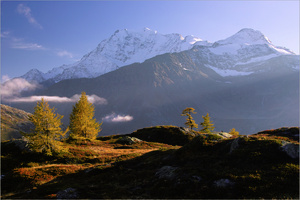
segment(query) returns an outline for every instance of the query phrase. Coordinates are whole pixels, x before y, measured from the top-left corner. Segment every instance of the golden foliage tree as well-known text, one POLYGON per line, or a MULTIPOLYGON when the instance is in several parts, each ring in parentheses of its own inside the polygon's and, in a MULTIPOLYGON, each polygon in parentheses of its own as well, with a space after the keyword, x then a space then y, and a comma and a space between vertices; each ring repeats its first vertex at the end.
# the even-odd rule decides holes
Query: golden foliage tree
POLYGON ((40 102, 39 101, 34 109, 34 113, 28 119, 34 124, 34 128, 30 134, 23 134, 23 136, 29 140, 29 148, 34 151, 43 153, 43 154, 51 156, 55 153, 58 153, 64 151, 60 141, 63 137, 65 133, 62 131, 60 126, 62 125, 61 120, 64 117, 58 114, 55 114, 55 108, 50 108, 48 102, 42 98, 40 102))
POLYGON ((101 130, 100 125, 101 127, 102 123, 98 123, 94 117, 94 108, 93 104, 89 102, 87 96, 85 92, 82 92, 81 96, 78 102, 73 107, 72 113, 70 115, 70 126, 69 124, 70 136, 72 138, 81 138, 79 137, 90 139, 95 139, 101 130))
POLYGON ((204 120, 205 121, 199 124, 203 127, 202 128, 201 131, 207 133, 211 133, 214 129, 215 128, 214 125, 210 119, 209 115, 207 112, 206 116, 202 116, 202 117, 204 120))
POLYGON ((191 107, 186 107, 188 108, 184 109, 181 115, 183 116, 187 116, 187 118, 185 124, 187 127, 191 128, 192 131, 193 129, 194 128, 198 128, 198 126, 193 119, 191 115, 191 113, 196 114, 195 109, 191 107))
POLYGON ((237 132, 235 128, 232 128, 229 133, 230 134, 234 136, 238 136, 239 134, 238 130, 237 132))

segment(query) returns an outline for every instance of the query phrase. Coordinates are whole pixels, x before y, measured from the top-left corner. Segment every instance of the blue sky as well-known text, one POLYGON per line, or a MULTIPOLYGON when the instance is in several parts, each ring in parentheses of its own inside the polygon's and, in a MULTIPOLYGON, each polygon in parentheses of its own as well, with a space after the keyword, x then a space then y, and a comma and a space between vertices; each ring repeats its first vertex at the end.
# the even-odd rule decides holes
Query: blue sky
POLYGON ((110 37, 116 30, 125 28, 137 30, 147 27, 163 34, 174 33, 179 33, 184 36, 191 35, 213 42, 229 37, 243 28, 252 28, 260 31, 271 40, 274 45, 287 47, 299 55, 299 1, 184 1, 179 0, 175 1, 48 1, 1 1, 1 76, 6 78, 21 76, 31 69, 36 68, 44 72, 61 65, 73 63, 92 50, 104 39, 110 37))

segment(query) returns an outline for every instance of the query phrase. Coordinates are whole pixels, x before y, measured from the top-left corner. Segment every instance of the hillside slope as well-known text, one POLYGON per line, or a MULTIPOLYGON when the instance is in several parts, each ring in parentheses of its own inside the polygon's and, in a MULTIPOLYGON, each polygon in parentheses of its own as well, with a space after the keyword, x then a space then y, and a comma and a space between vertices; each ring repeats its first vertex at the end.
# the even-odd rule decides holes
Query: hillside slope
MULTIPOLYGON (((297 199, 299 195, 299 127, 265 131, 254 135, 237 137, 228 139, 221 139, 213 135, 200 135, 196 137, 182 147, 142 141, 131 144, 120 144, 116 141, 123 137, 118 135, 102 137, 95 141, 80 141, 63 144, 71 150, 69 156, 47 158, 30 153, 17 151, 12 142, 2 143, 2 160, 5 165, 5 175, 2 181, 2 198, 12 198, 33 199, 37 198, 80 199, 90 198, 95 199, 147 198, 156 199, 172 198, 221 199, 297 199), (13 171, 9 164, 15 166, 13 171)), ((161 135, 170 135, 165 128, 161 135)), ((151 130, 158 132, 161 127, 151 130)))
MULTIPOLYGON (((217 130, 229 131, 233 127, 247 135, 265 129, 278 128, 282 126, 297 126, 299 121, 298 109, 299 105, 299 73, 289 66, 289 62, 296 63, 297 57, 289 57, 275 58, 260 64, 259 69, 273 68, 266 71, 244 77, 223 77, 200 62, 193 61, 191 51, 172 54, 165 54, 148 60, 141 64, 135 63, 93 79, 78 79, 62 81, 41 92, 40 95, 61 96, 71 97, 75 94, 79 94, 83 91, 90 95, 95 94, 106 99, 109 104, 103 105, 96 105, 95 117, 101 122, 107 116, 112 114, 129 115, 133 117, 133 121, 114 123, 107 121, 103 121, 103 134, 128 133, 140 128, 164 124, 183 125, 185 119, 179 114, 187 107, 194 107, 198 115, 194 116, 197 123, 201 123, 201 116, 208 112, 215 124, 217 130)), ((66 104, 56 104, 59 113, 68 116, 72 107, 66 104)))
POLYGON ((21 136, 20 131, 24 132, 28 132, 33 125, 32 124, 29 120, 30 113, 5 105, 1 104, 1 141, 21 138, 21 136))
MULTIPOLYGON (((179 48, 181 52, 173 53, 167 53, 153 57, 140 63, 135 63, 128 65, 94 78, 86 78, 63 80, 49 87, 41 88, 31 95, 44 96, 65 97, 69 98, 84 91, 89 95, 96 95, 106 100, 107 104, 96 105, 95 117, 99 122, 103 122, 103 130, 100 134, 105 135, 129 133, 140 128, 165 124, 172 124, 178 126, 182 126, 184 122, 181 112, 187 107, 193 107, 196 111, 195 119, 198 124, 202 122, 201 116, 209 113, 218 131, 229 131, 232 127, 245 134, 251 134, 261 130, 278 128, 284 126, 299 126, 299 56, 288 50, 274 45, 261 33, 252 29, 244 29, 227 39, 218 41, 211 45, 195 45, 185 51, 179 48), (124 120, 110 120, 117 117, 124 120)), ((119 59, 131 59, 122 54, 130 52, 131 46, 135 44, 133 58, 140 51, 147 56, 149 52, 138 45, 140 40, 135 43, 135 39, 124 32, 118 32, 111 39, 113 46, 120 50, 119 59), (122 42, 121 38, 129 42, 123 48, 116 45, 122 42)), ((8 99, 14 107, 33 112, 35 103, 28 103, 33 99, 24 94, 26 98, 8 99)), ((65 116, 63 120, 64 124, 68 124, 68 118, 72 109, 72 103, 50 103, 57 108, 58 113, 65 116)), ((97 53, 110 47, 104 44, 93 53, 89 54, 84 58, 97 57, 97 53)), ((114 50, 109 53, 116 53, 114 50)))

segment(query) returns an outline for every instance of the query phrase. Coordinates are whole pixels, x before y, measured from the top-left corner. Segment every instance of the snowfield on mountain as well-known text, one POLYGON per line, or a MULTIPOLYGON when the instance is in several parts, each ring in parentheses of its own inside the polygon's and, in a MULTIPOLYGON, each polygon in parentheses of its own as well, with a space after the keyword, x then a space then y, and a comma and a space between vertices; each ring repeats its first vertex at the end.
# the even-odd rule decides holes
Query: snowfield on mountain
POLYGON ((212 69, 222 76, 241 76, 248 75, 255 72, 248 68, 243 68, 243 65, 247 65, 253 63, 263 62, 272 58, 284 55, 296 55, 293 52, 283 47, 279 47, 272 44, 270 40, 259 31, 247 28, 243 29, 229 38, 212 43, 191 35, 184 37, 177 33, 169 34, 162 34, 147 28, 137 31, 124 29, 115 31, 111 37, 100 42, 97 48, 82 57, 81 60, 72 64, 56 67, 49 71, 44 73, 36 69, 31 70, 21 77, 30 81, 36 81, 40 83, 50 80, 54 83, 67 79, 82 78, 93 78, 112 71, 124 66, 138 62, 141 63, 150 58, 167 53, 181 52, 192 49, 197 52, 197 57, 202 57, 201 62, 204 60, 210 64, 205 65, 212 69))

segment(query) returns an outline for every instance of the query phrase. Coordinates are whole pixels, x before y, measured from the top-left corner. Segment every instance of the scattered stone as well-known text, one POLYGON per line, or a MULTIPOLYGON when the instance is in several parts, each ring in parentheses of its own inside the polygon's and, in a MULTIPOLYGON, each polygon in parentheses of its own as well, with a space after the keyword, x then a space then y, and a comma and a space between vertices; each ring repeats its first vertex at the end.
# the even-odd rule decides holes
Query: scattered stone
POLYGON ((143 141, 139 139, 134 137, 125 136, 120 138, 115 142, 117 143, 130 145, 138 142, 139 142, 143 141))
POLYGON ((181 131, 183 131, 185 133, 189 133, 190 131, 190 129, 188 128, 183 127, 179 127, 181 131))
POLYGON ((88 173, 94 170, 94 168, 89 168, 83 171, 86 173, 88 173))
POLYGON ((292 158, 299 158, 299 145, 291 143, 286 141, 282 141, 282 145, 281 148, 285 153, 286 151, 287 155, 291 157, 292 158))
POLYGON ((229 154, 230 154, 235 150, 238 148, 239 148, 240 144, 239 145, 240 141, 241 143, 242 137, 239 137, 237 138, 232 141, 229 154))
POLYGON ((226 187, 230 187, 234 185, 234 182, 233 182, 228 179, 219 179, 221 180, 214 181, 214 185, 217 187, 220 187, 225 188, 226 187))
POLYGON ((191 180, 194 182, 199 182, 203 179, 201 177, 197 176, 195 176, 195 175, 191 177, 191 180))
POLYGON ((217 132, 216 134, 220 136, 225 139, 233 137, 232 136, 232 135, 226 132, 217 132))
POLYGON ((72 199, 79 198, 79 196, 77 190, 73 188, 67 188, 67 189, 60 191, 57 193, 57 199, 72 199))
POLYGON ((137 186, 130 188, 130 191, 133 192, 141 191, 142 189, 142 187, 140 186, 137 186))
POLYGON ((175 169, 176 171, 177 167, 168 166, 164 166, 158 170, 155 175, 156 176, 160 179, 169 179, 171 180, 175 178, 175 169))
POLYGON ((31 151, 28 147, 28 144, 29 142, 23 135, 21 139, 14 139, 8 142, 13 144, 18 148, 20 149, 18 150, 30 152, 31 151))

